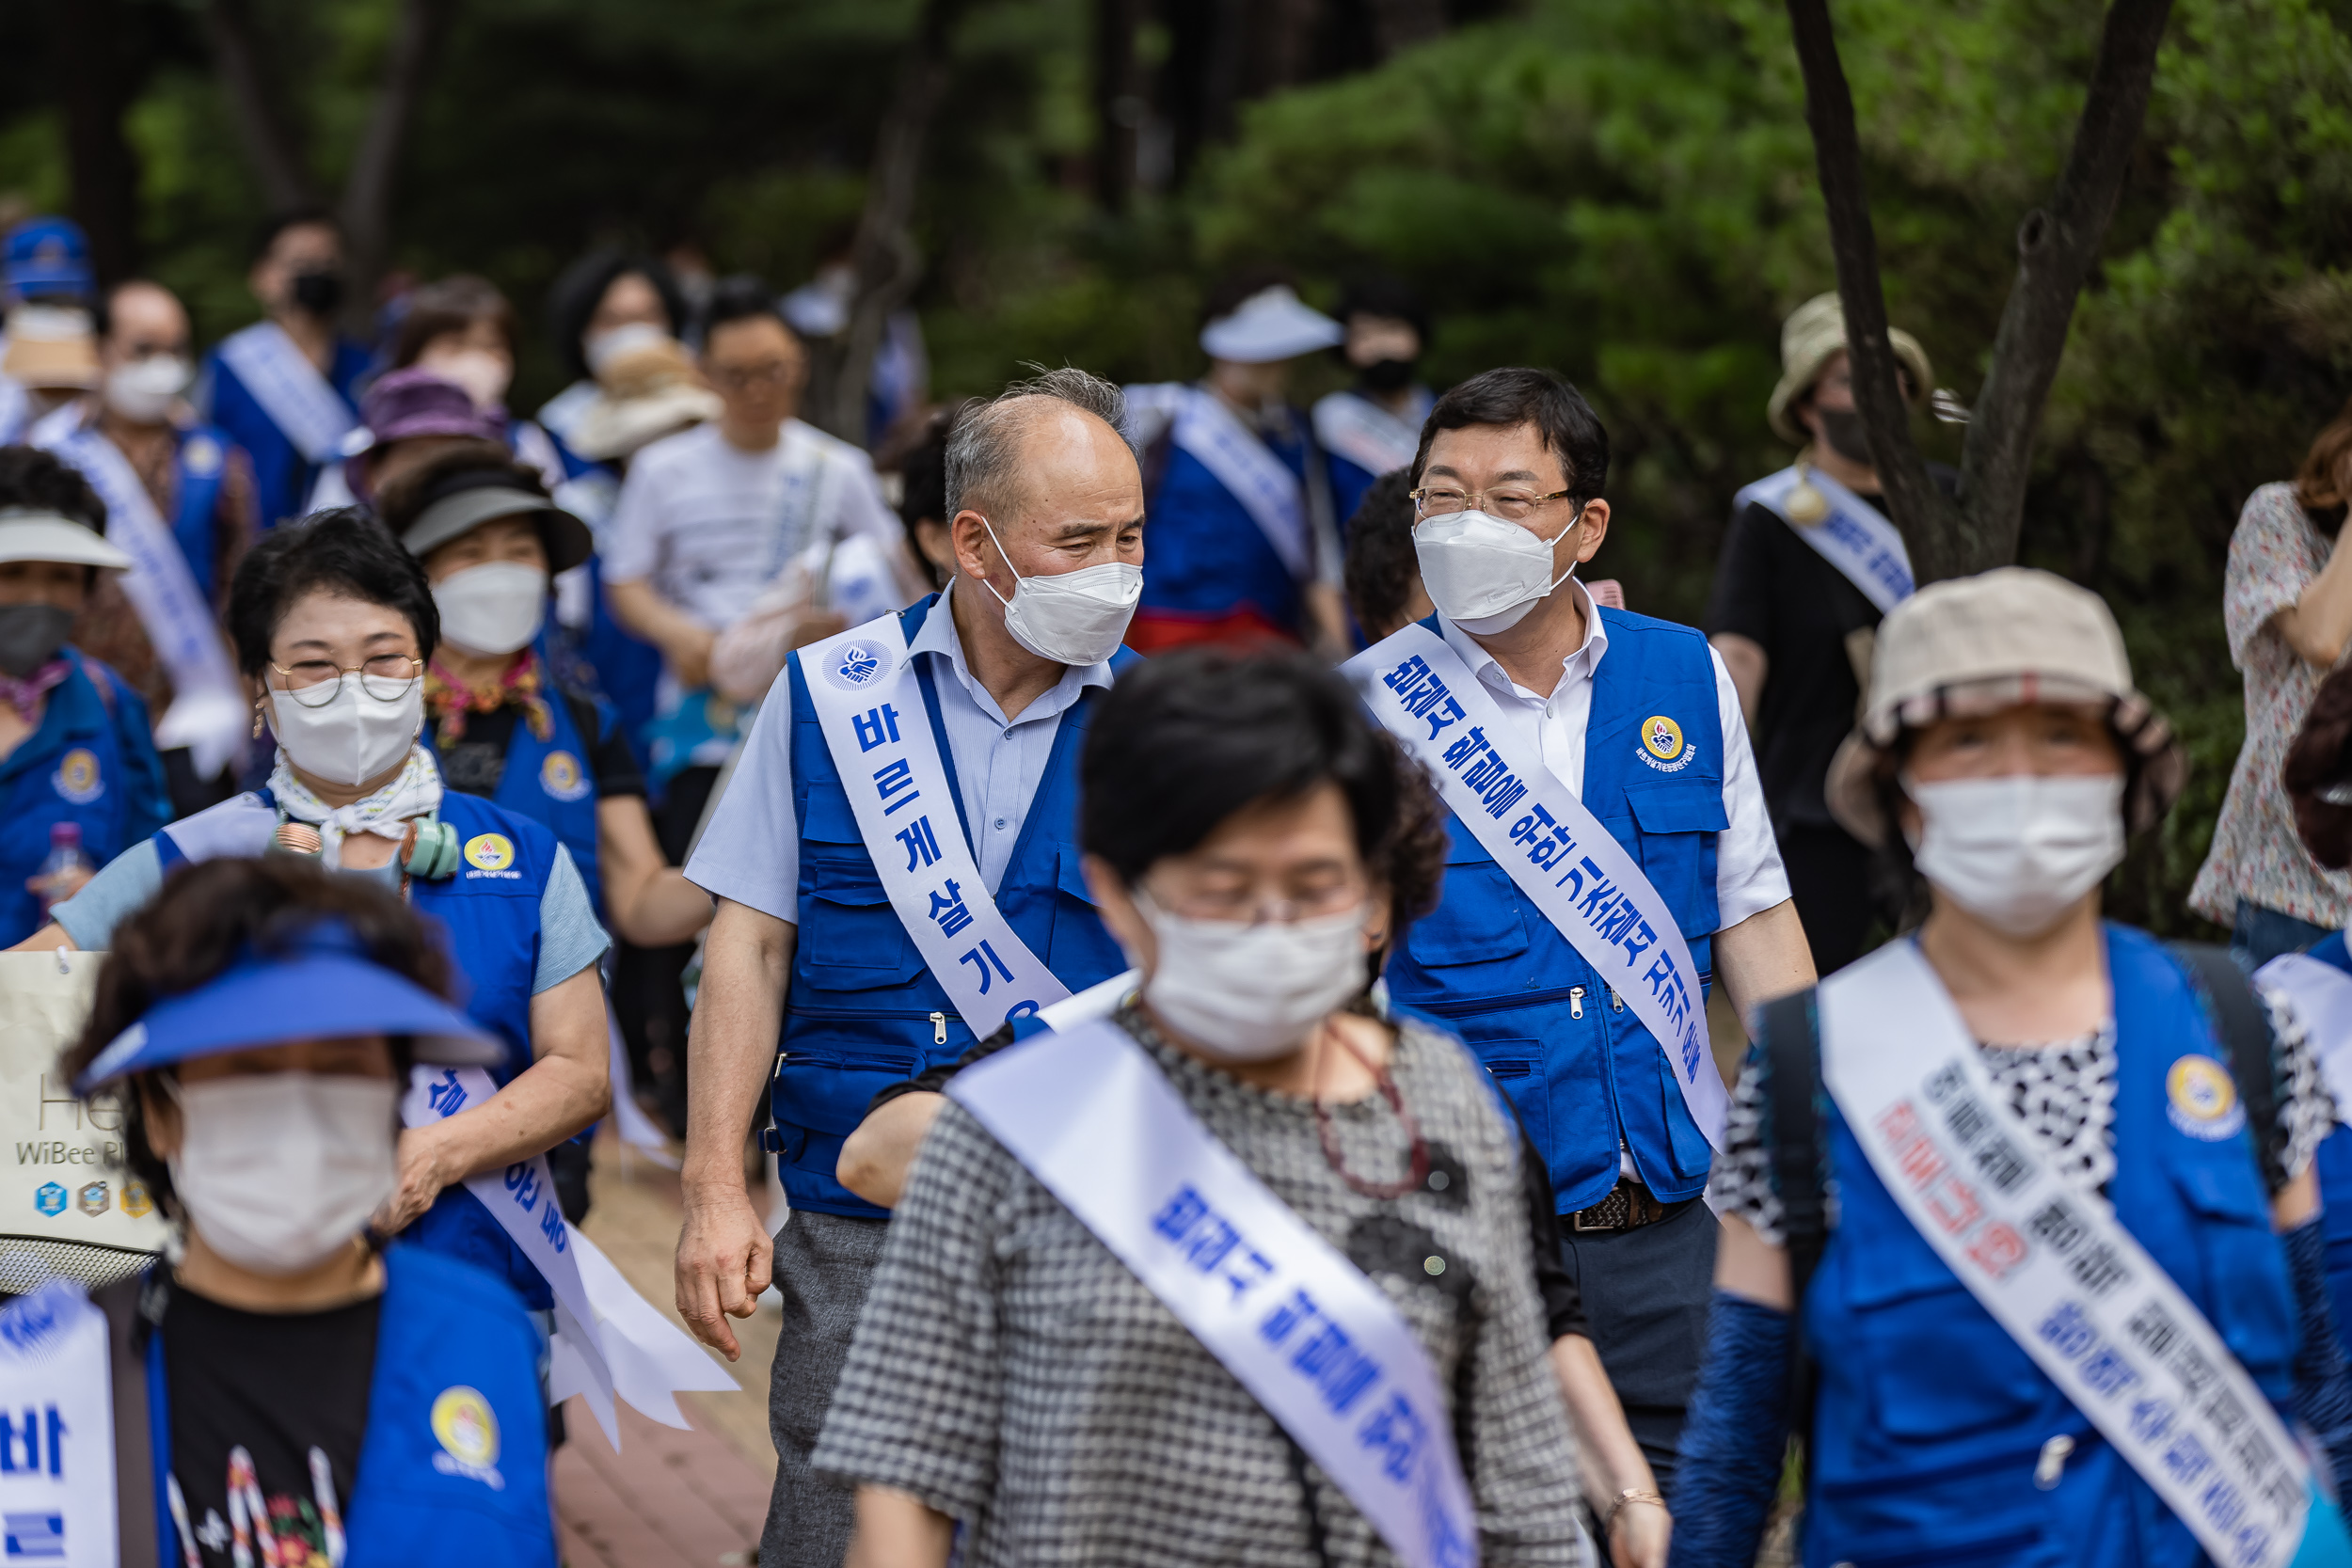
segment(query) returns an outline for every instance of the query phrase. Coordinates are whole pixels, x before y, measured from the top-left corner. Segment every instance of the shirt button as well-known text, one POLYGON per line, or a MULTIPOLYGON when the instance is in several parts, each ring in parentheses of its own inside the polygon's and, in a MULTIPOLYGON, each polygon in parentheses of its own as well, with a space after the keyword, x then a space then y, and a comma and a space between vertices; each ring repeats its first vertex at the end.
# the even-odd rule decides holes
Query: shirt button
POLYGON ((999 817, 993 821, 993 828, 998 831, 1004 831, 1008 825, 1007 818, 999 817))

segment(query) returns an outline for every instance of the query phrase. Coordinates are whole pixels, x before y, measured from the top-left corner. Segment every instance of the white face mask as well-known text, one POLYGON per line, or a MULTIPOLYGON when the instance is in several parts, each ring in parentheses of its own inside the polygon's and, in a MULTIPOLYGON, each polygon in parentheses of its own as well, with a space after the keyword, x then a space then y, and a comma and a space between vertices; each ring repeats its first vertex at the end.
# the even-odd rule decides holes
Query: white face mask
POLYGON ((119 365, 108 372, 103 388, 104 402, 112 411, 135 424, 163 423, 192 379, 192 368, 186 359, 176 355, 157 354, 119 365))
POLYGON ((2046 932, 2122 859, 2125 842, 2122 807, 2124 780, 2119 773, 2088 776, 2015 776, 1922 783, 1904 778, 1903 788, 1920 812, 1921 827, 1914 845, 1916 870, 1961 907, 2012 938, 2026 939, 2046 932))
POLYGON ((1422 579, 1432 603, 1447 619, 1475 636, 1508 630, 1573 572, 1574 565, 1555 578, 1552 574, 1553 547, 1581 518, 1581 509, 1561 533, 1547 541, 1508 520, 1481 512, 1465 512, 1427 519, 1415 526, 1413 535, 1422 579))
MULTIPOLYGON (((982 584, 1006 606, 1005 626, 1016 641, 1037 657, 1066 665, 1089 666, 1109 657, 1120 643, 1139 600, 1143 583, 1141 568, 1122 562, 1104 563, 1054 576, 1022 577, 1005 556, 1008 568, 1015 573, 1016 591, 1009 602, 982 578, 982 584)), ((1004 556, 992 526, 983 517, 984 528, 1004 556)))
POLYGON ((1320 1021, 1367 989, 1364 908, 1328 916, 1280 924, 1191 919, 1165 911, 1138 890, 1135 905, 1156 939, 1156 960, 1141 995, 1166 1025, 1213 1055, 1231 1061, 1262 1061, 1282 1056, 1299 1045, 1320 1021))
POLYGON ((176 1088, 183 1124, 182 1148, 168 1163, 175 1189, 195 1228, 222 1259, 255 1273, 282 1276, 315 1267, 350 1243, 397 1184, 394 1119, 398 1087, 389 1080, 284 1072, 203 1081, 176 1088))
POLYGON ((353 788, 389 770, 405 756, 423 723, 422 678, 413 678, 402 684, 401 695, 387 702, 369 695, 358 673, 346 672, 340 676, 337 694, 319 706, 306 706, 286 690, 271 690, 271 729, 293 765, 316 779, 353 788))
POLYGON ((477 409, 488 410, 502 406, 502 400, 513 377, 512 359, 501 353, 477 347, 421 356, 416 366, 462 388, 477 409))
POLYGON ((587 336, 582 344, 583 357, 593 375, 601 375, 609 365, 631 352, 667 341, 670 335, 660 327, 649 323, 634 321, 587 336))
POLYGON ((486 655, 510 655, 532 641, 544 623, 549 587, 548 574, 542 569, 518 562, 496 562, 462 568, 433 588, 445 640, 467 652, 486 655))

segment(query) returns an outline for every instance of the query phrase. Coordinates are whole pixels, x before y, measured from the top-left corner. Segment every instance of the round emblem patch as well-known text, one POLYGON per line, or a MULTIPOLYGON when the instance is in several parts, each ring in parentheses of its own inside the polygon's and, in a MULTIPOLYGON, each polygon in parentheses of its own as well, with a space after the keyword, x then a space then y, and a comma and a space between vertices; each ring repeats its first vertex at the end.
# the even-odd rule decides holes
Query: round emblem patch
POLYGON ((838 689, 853 690, 866 687, 881 673, 882 667, 882 650, 874 644, 861 641, 854 641, 839 647, 827 658, 823 671, 824 677, 838 689))
POLYGON ((469 864, 485 871, 500 871, 507 869, 514 860, 514 847, 511 841, 502 834, 492 832, 478 835, 469 840, 464 847, 463 857, 469 864))
POLYGON ((486 1399, 470 1386, 455 1386, 443 1390, 434 1402, 430 1415, 431 1429, 443 1449, 462 1465, 478 1468, 495 1465, 500 1449, 498 1422, 486 1399))
POLYGON ((52 780, 56 792, 68 801, 78 804, 93 801, 104 791, 98 760, 93 752, 86 748, 75 748, 65 752, 52 780))
POLYGON ((2173 1125, 2184 1133, 2206 1141, 2218 1141, 2233 1136, 2245 1126, 2245 1113, 2232 1079, 2220 1063, 2206 1055, 2193 1053, 2178 1057, 2167 1073, 2168 1115, 2173 1125))
POLYGON ((548 753, 541 764, 540 780, 544 791, 554 800, 567 802, 579 800, 590 793, 590 785, 579 760, 567 751, 557 750, 548 753))
POLYGON ((1663 715, 1655 715, 1644 721, 1641 733, 1642 745, 1653 756, 1661 761, 1672 762, 1681 754, 1685 744, 1683 734, 1676 721, 1663 715))
POLYGON ((220 470, 224 454, 218 443, 207 435, 199 433, 190 436, 181 448, 181 458, 191 477, 209 478, 220 470))

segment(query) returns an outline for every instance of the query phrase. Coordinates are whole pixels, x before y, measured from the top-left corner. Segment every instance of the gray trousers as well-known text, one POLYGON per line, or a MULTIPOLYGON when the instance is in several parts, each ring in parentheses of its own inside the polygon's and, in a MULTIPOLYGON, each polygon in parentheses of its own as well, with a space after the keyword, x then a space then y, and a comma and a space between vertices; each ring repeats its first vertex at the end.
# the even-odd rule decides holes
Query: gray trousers
POLYGON ((1705 1353, 1719 1223, 1703 1199, 1692 1199, 1663 1221, 1625 1232, 1576 1234, 1562 1221, 1564 1263, 1581 1293, 1596 1351, 1624 1407, 1629 1429, 1646 1455, 1662 1491, 1671 1495, 1681 1427, 1705 1353))
POLYGON ((771 1375, 769 1422, 779 1464, 758 1552, 761 1568, 840 1568, 851 1534, 853 1492, 815 1473, 808 1465, 887 1233, 887 1221, 796 1211, 775 1238, 773 1282, 782 1298, 782 1326, 771 1375))

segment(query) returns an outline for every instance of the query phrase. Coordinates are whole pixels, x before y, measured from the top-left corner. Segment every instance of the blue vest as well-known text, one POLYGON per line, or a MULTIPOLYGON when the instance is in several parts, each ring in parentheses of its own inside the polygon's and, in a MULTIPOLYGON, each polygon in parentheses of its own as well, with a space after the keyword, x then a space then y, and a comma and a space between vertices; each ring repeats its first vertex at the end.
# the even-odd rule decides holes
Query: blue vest
POLYGON ((228 468, 227 454, 230 439, 226 432, 210 425, 199 424, 178 431, 175 462, 178 502, 170 525, 174 539, 188 566, 201 598, 209 605, 215 599, 218 542, 216 517, 220 493, 228 468))
MULTIPOLYGON (((2179 1568, 2204 1560, 2195 1538, 1978 1302, 1904 1215, 1830 1105, 1828 1164, 1839 1185, 1838 1222, 1804 1302, 1804 1333, 1820 1374, 1803 1561, 1807 1564, 1951 1561, 2179 1568), (2076 1444, 2054 1490, 2040 1490, 2032 1475, 2043 1442, 2061 1433, 2076 1444)), ((2249 1135, 2205 1142, 2175 1129, 2168 1116, 2167 1071, 2190 1053, 2229 1064, 2202 1006, 2170 956, 2143 932, 2105 927, 2117 1019, 2116 1173, 2108 1191, 2119 1219, 2210 1322, 2287 1424, 2297 1316, 2249 1135)))
POLYGON ((32 936, 42 921, 39 898, 24 885, 47 860, 52 824, 70 821, 81 826, 83 848, 98 867, 155 832, 171 816, 163 767, 153 746, 145 703, 110 668, 68 647, 62 652, 72 667, 65 680, 47 693, 40 725, 0 762, 0 947, 32 936))
POLYGON ((651 752, 645 731, 656 721, 662 657, 660 650, 624 626, 612 610, 599 556, 588 561, 593 596, 591 622, 580 642, 580 653, 595 672, 597 689, 614 705, 625 736, 642 769, 649 768, 651 752))
MULTIPOLYGON (((1692 1117, 1661 1047, 1555 927, 1531 906, 1466 825, 1454 818, 1440 904, 1412 927, 1387 966, 1393 1004, 1432 1017, 1465 1041, 1504 1088, 1547 1164, 1562 1214, 1598 1202, 1618 1179, 1620 1137, 1644 1182, 1663 1201, 1697 1196, 1708 1173, 1712 1151, 1692 1117)), ((1717 837, 1729 825, 1723 797, 1724 753, 1713 665, 1703 634, 1690 627, 1606 608, 1598 610, 1610 644, 1595 672, 1581 801, 1638 862, 1673 913, 1705 983, 1711 981, 1711 938, 1717 927, 1717 837), (1664 772, 1640 742, 1644 721, 1659 714, 1674 720, 1684 736, 1688 761, 1664 772)))
MULTIPOLYGON (((321 467, 304 457, 215 349, 206 357, 199 399, 203 416, 247 453, 253 465, 260 526, 264 530, 302 515, 321 467)), ((358 384, 373 363, 370 352, 359 343, 339 337, 326 379, 357 413, 358 384)))
MULTIPOLYGON (((1155 611, 1203 617, 1221 616, 1250 609, 1282 630, 1299 636, 1303 611, 1300 586, 1251 515, 1195 456, 1171 442, 1166 467, 1149 503, 1151 561, 1139 610, 1146 618, 1155 611)), ((1303 475, 1307 451, 1298 441, 1269 440, 1266 447, 1292 472, 1303 475)))
MULTIPOLYGON (((489 799, 507 811, 547 826, 568 851, 584 882, 599 921, 605 918, 598 856, 597 794, 585 742, 550 674, 544 689, 552 718, 550 736, 542 742, 520 715, 513 727, 499 788, 489 799)), ((540 651, 542 671, 548 671, 548 662, 544 645, 540 651)), ((428 744, 433 726, 427 723, 428 744)))
MULTIPOLYGON (((409 879, 410 905, 445 929, 448 953, 468 982, 465 1014, 504 1041, 507 1058, 486 1070, 501 1087, 532 1064, 530 1012, 540 946, 540 905, 556 854, 557 839, 547 827, 478 798, 446 790, 438 816, 456 830, 466 849, 456 875, 439 880, 409 879), (474 846, 485 836, 506 842, 504 865, 475 864, 474 846)), ((504 1281, 533 1309, 548 1309, 553 1302, 546 1282, 491 1215, 462 1185, 452 1185, 404 1234, 405 1241, 466 1260, 504 1281)), ((154 839, 165 874, 182 861, 262 853, 275 829, 276 803, 266 789, 227 801, 167 829, 154 839)), ((485 845, 479 858, 495 863, 497 845, 485 845)))
MULTIPOLYGON (((484 1568, 551 1568, 558 1561, 547 1486, 547 1422, 536 1371, 542 1347, 536 1331, 510 1293, 481 1272, 411 1245, 394 1245, 384 1254, 387 1274, 366 1420, 352 1496, 344 1501, 345 1568, 389 1568, 461 1558, 484 1568), (453 1442, 438 1434, 452 1410, 478 1414, 486 1407, 494 1438, 476 1448, 459 1428, 453 1442)), ((162 1568, 174 1568, 183 1560, 167 1497, 171 1430, 162 1334, 148 1339, 147 1384, 162 1568)))
MULTIPOLYGON (((789 663, 793 792, 800 834, 799 928, 771 1105, 780 1139, 779 1172, 793 1208, 881 1219, 888 1212, 850 1194, 834 1177, 842 1146, 878 1090, 960 1056, 975 1040, 890 905, 816 718, 797 653, 789 663)), ((1127 962, 1101 921, 1083 879, 1075 826, 1078 752, 1102 692, 1089 688, 1060 719, 1050 755, 994 898, 1012 929, 1073 992, 1121 973, 1127 962)), ((961 820, 962 799, 928 662, 917 666, 926 708, 961 820)), ((934 594, 901 613, 901 624, 910 643, 937 600, 934 594)), ((1136 662, 1123 649, 1113 657, 1114 671, 1136 662)))
MULTIPOLYGON (((2327 1265, 2339 1335, 2345 1342, 2347 1354, 2352 1354, 2352 1137, 2338 1128, 2319 1145, 2314 1163, 2323 1200, 2323 1228, 2327 1243, 2327 1265)), ((2310 957, 2352 974, 2352 958, 2343 932, 2328 937, 2307 950, 2310 957)))

